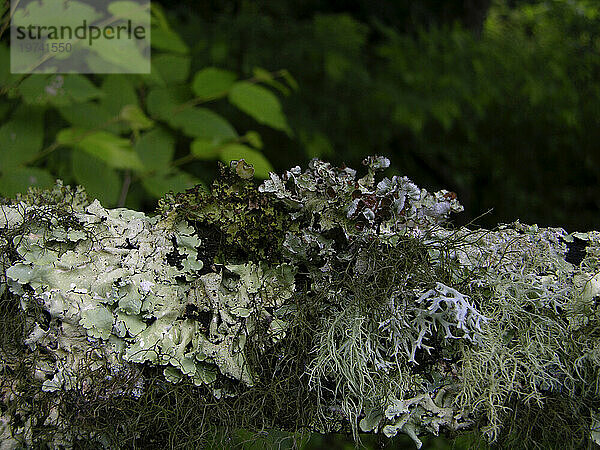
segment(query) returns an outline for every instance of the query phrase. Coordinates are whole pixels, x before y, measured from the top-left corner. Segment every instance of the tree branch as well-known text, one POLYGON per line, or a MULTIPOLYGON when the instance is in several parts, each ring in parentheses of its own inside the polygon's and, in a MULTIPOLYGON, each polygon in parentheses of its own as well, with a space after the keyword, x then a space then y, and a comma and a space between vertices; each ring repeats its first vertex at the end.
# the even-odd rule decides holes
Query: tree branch
POLYGON ((390 164, 384 157, 366 158, 366 174, 358 179, 354 170, 314 160, 303 173, 298 166, 259 185, 237 175, 238 162, 224 169, 209 194, 200 188, 163 197, 154 216, 124 209, 107 210, 82 192, 58 184, 52 191, 32 191, 0 206, 0 274, 1 432, 3 441, 31 445, 46 441, 71 446, 77 441, 112 446, 147 445, 194 446, 234 429, 334 432, 408 434, 419 448, 422 433, 453 434, 474 428, 491 442, 522 446, 560 441, 573 448, 599 441, 597 384, 600 353, 598 302, 600 295, 600 232, 569 234, 559 228, 540 228, 515 222, 492 230, 454 228, 446 221, 450 213, 462 211, 455 194, 444 190, 430 194, 404 177, 378 179, 377 172, 390 164))

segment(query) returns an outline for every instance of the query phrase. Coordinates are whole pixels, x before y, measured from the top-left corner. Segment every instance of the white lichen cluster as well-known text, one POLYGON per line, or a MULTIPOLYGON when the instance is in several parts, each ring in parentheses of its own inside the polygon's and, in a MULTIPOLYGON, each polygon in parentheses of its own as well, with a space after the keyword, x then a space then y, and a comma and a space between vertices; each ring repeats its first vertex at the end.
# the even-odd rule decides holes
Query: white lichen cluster
POLYGON ((395 176, 376 182, 375 173, 389 167, 390 161, 382 157, 369 157, 363 162, 368 168, 368 174, 357 180, 355 170, 347 167, 337 168, 326 162, 313 159, 304 173, 298 165, 280 176, 274 173, 259 188, 260 192, 271 194, 295 210, 292 214, 293 218, 310 215, 312 224, 306 230, 323 232, 340 226, 347 236, 355 235, 379 222, 380 232, 388 233, 425 223, 436 223, 452 214, 463 210, 455 195, 445 189, 432 194, 425 189, 419 188, 407 177, 395 176))
POLYGON ((423 349, 429 352, 433 347, 426 345, 423 341, 436 334, 439 329, 444 331, 442 335, 444 340, 462 338, 474 341, 483 332, 482 327, 490 320, 483 316, 472 306, 467 297, 456 290, 438 282, 434 288, 427 291, 418 298, 414 303, 410 305, 398 298, 391 298, 392 316, 379 324, 379 329, 389 334, 391 341, 396 343, 396 348, 408 353, 409 357, 408 361, 416 364, 415 355, 417 349, 423 349), (412 317, 410 323, 403 317, 412 317), (407 310, 413 311, 407 314, 407 310), (407 331, 411 334, 407 337, 407 331), (454 335, 451 329, 455 330, 454 335))

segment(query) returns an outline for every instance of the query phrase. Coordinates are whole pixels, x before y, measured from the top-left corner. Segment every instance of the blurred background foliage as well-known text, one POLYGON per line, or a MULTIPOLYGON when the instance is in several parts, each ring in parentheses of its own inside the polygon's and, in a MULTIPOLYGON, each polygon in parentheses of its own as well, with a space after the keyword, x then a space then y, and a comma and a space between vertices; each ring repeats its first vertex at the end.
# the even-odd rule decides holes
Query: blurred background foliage
MULTIPOLYGON (((32 186, 50 186, 55 178, 81 184, 107 207, 122 206, 152 212, 157 198, 169 190, 179 191, 197 184, 208 185, 216 175, 217 162, 243 158, 254 164, 258 179, 318 157, 357 168, 366 154, 388 155, 393 170, 432 190, 444 188, 456 191, 466 210, 455 222, 463 224, 494 208, 476 222, 488 227, 511 220, 582 230, 597 229, 600 210, 600 3, 595 0, 369 0, 278 0, 181 0, 152 2, 152 73, 148 75, 10 75, 8 35, 0 37, 0 195, 11 196, 32 186)), ((431 441, 428 448, 449 448, 447 441, 431 441)), ((1 11, 5 25, 9 15, 7 1, 1 11)))
POLYGON ((295 76, 301 89, 284 100, 284 108, 296 138, 289 141, 267 131, 264 137, 269 158, 278 169, 297 163, 300 156, 324 158, 356 167, 365 154, 386 154, 395 168, 421 185, 436 189, 444 187, 456 191, 467 210, 459 220, 465 223, 494 207, 494 211, 478 222, 486 226, 519 218, 525 222, 584 229, 594 229, 600 209, 600 153, 598 146, 600 103, 600 3, 592 1, 448 1, 444 2, 378 1, 331 2, 314 0, 301 2, 231 1, 196 10, 183 2, 172 14, 187 41, 194 42, 195 60, 201 65, 217 64, 248 75, 256 65, 271 70, 283 66, 295 76))
POLYGON ((494 208, 477 222, 485 227, 512 220, 576 229, 595 229, 600 208, 600 152, 598 148, 600 107, 600 4, 592 0, 581 0, 351 1, 184 0, 152 3, 152 75, 10 75, 7 36, 0 45, 0 195, 10 196, 30 185, 48 185, 55 177, 84 186, 107 206, 123 205, 140 210, 151 210, 158 195, 199 183, 208 184, 216 174, 216 161, 243 158, 255 164, 258 178, 319 157, 357 167, 366 154, 384 154, 392 160, 392 168, 431 189, 446 188, 456 191, 467 210, 456 220, 460 225, 494 208))

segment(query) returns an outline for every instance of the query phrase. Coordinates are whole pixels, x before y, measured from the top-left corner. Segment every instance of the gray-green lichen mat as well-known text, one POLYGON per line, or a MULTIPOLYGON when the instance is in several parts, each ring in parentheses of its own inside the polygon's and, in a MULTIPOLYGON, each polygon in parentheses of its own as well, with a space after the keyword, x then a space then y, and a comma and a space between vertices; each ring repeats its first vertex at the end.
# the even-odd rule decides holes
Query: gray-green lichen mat
MULTIPOLYGON (((65 414, 65 405, 76 401, 83 412, 97 405, 139 404, 178 385, 195 395, 190 418, 201 408, 215 420, 197 424, 196 428, 237 424, 241 428, 260 430, 261 424, 290 431, 306 428, 317 432, 376 432, 391 437, 404 432, 419 446, 422 433, 455 433, 475 428, 491 442, 527 444, 566 438, 573 447, 600 441, 599 371, 600 367, 600 232, 568 233, 559 228, 544 229, 515 222, 492 230, 451 227, 449 215, 463 210, 453 192, 428 193, 404 177, 378 177, 390 162, 382 157, 365 159, 365 174, 314 159, 304 171, 299 166, 257 185, 252 179, 252 168, 240 160, 225 168, 209 192, 199 188, 165 196, 152 216, 125 209, 106 210, 97 200, 89 201, 83 191, 58 184, 50 191, 32 191, 0 205, 1 374, 1 437, 12 446, 41 444, 71 446, 83 439, 110 448, 117 434, 143 446, 143 429, 130 423, 121 429, 94 428, 83 415, 65 414), (29 396, 46 407, 35 408, 29 396), (240 416, 230 412, 234 404, 240 416)), ((147 417, 134 406, 130 417, 147 417)))

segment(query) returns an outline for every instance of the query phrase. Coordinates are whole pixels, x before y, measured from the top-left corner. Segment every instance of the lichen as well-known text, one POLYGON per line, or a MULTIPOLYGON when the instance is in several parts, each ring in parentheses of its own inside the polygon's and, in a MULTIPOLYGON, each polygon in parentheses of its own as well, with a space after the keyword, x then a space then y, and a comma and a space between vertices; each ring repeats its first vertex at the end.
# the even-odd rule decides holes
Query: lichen
POLYGON ((165 420, 172 425, 162 443, 172 442, 182 425, 181 404, 194 422, 188 445, 196 445, 194 432, 232 427, 354 432, 377 432, 389 437, 405 432, 420 446, 420 435, 478 430, 491 442, 512 447, 531 447, 558 440, 573 448, 598 439, 600 347, 598 300, 600 293, 600 232, 568 233, 559 228, 540 228, 515 222, 490 230, 451 227, 449 215, 463 210, 454 193, 444 190, 431 194, 405 177, 379 177, 390 164, 386 158, 368 157, 362 178, 354 170, 313 159, 306 170, 296 167, 257 186, 245 161, 234 161, 207 192, 198 187, 179 194, 166 194, 153 216, 121 208, 110 210, 86 199, 84 191, 57 185, 50 191, 33 191, 0 205, 0 305, 4 321, 0 350, 2 369, 0 433, 30 444, 41 442, 43 429, 56 444, 71 445, 83 437, 109 448, 127 430, 131 445, 155 445, 147 433, 165 420), (120 417, 122 428, 100 423, 96 411, 103 408, 120 417), (30 398, 45 406, 36 411, 30 398), (166 398, 173 409, 161 407, 166 398))
MULTIPOLYGON (((26 341, 29 345, 50 346, 60 340, 62 351, 54 369, 54 377, 44 382, 44 390, 69 389, 74 385, 74 376, 68 368, 78 366, 82 357, 75 347, 85 347, 80 338, 86 334, 90 341, 103 340, 113 352, 113 362, 148 363, 165 366, 172 380, 180 373, 191 377, 196 384, 210 383, 216 379, 216 368, 224 375, 252 385, 252 375, 245 363, 243 350, 245 337, 252 329, 252 321, 270 319, 272 314, 266 311, 279 307, 291 294, 294 282, 293 269, 285 265, 270 267, 263 263, 222 266, 214 272, 199 276, 203 263, 198 258, 198 249, 203 244, 186 221, 179 221, 170 229, 164 230, 156 218, 149 218, 143 214, 125 209, 105 210, 97 200, 75 216, 85 232, 37 225, 13 242, 21 260, 6 270, 9 287, 26 303, 39 302, 49 311, 54 324, 53 333, 41 330, 38 323, 26 341), (72 331, 75 335, 68 335, 67 328, 72 331)), ((13 207, 3 207, 9 216, 14 212, 13 207)))
POLYGON ((281 260, 281 244, 290 223, 289 214, 284 209, 276 207, 270 198, 257 190, 255 182, 245 176, 239 176, 238 161, 233 161, 230 168, 221 165, 221 176, 213 184, 209 192, 198 186, 183 193, 165 195, 159 202, 158 212, 161 216, 161 220, 167 223, 185 220, 192 226, 200 239, 205 238, 205 244, 201 249, 203 253, 199 256, 207 268, 214 263, 228 263, 236 260, 242 262, 249 259, 256 261, 267 260, 275 262, 281 260))

